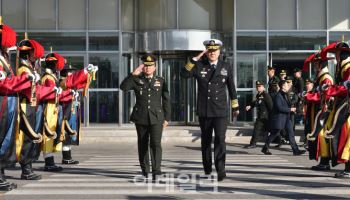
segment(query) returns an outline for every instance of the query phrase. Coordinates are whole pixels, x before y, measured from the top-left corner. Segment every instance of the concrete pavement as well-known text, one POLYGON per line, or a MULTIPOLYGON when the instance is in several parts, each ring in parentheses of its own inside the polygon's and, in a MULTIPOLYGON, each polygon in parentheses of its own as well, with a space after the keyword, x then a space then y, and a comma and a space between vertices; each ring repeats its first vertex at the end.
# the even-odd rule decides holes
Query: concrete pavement
MULTIPOLYGON (((159 182, 146 181, 140 177, 137 155, 137 144, 132 142, 116 143, 85 143, 73 150, 73 156, 82 162, 76 166, 65 166, 64 172, 56 173, 42 172, 43 163, 41 157, 41 162, 34 164, 35 170, 43 175, 43 179, 38 181, 19 181, 20 170, 7 170, 8 179, 19 184, 19 188, 1 195, 1 199, 17 200, 22 199, 34 200, 43 199, 47 200, 60 199, 279 199, 283 198, 292 199, 348 199, 350 192, 350 180, 341 180, 333 178, 334 173, 340 171, 344 166, 339 166, 329 172, 316 172, 308 169, 316 162, 309 161, 307 155, 299 156, 293 156, 289 146, 284 146, 280 149, 272 149, 273 156, 263 155, 260 151, 262 143, 255 149, 245 149, 241 147, 247 142, 238 137, 234 143, 228 142, 227 147, 227 170, 228 178, 221 182, 217 183, 215 173, 208 177, 203 176, 200 147, 198 142, 163 142, 163 175, 159 182)), ((60 161, 61 155, 56 155, 56 161, 60 161)))

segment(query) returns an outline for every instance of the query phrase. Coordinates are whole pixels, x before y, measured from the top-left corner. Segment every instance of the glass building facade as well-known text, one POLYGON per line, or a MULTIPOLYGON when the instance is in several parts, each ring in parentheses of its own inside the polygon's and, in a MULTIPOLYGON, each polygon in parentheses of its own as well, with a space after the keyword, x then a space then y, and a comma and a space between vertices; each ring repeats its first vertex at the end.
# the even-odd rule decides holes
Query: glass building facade
POLYGON ((344 0, 0 0, 0 10, 4 23, 9 24, 18 32, 18 41, 24 38, 24 32, 28 32, 29 38, 39 40, 47 51, 51 48, 65 56, 70 64, 81 67, 86 66, 91 63, 99 66, 96 82, 92 83, 91 88, 83 103, 84 124, 95 123, 115 123, 120 125, 127 123, 134 101, 133 93, 123 93, 119 88, 120 81, 140 63, 139 57, 142 53, 152 51, 158 56, 157 73, 165 78, 168 83, 172 102, 172 124, 186 124, 197 123, 196 113, 196 83, 192 80, 185 80, 180 77, 180 69, 188 59, 203 50, 202 40, 217 38, 223 40, 222 58, 233 65, 241 112, 238 121, 253 121, 254 113, 244 111, 245 106, 255 95, 254 81, 258 80, 267 81, 266 66, 275 64, 278 70, 300 67, 307 56, 327 44, 341 40, 343 35, 347 41, 350 36, 350 0, 344 0))

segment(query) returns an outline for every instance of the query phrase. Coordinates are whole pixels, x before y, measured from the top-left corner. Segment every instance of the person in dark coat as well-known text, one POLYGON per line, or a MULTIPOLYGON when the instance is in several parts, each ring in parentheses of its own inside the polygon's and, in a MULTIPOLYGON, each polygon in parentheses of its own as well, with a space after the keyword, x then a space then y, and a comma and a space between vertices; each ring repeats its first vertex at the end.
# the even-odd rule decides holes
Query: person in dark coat
POLYGON ((233 69, 231 65, 223 61, 219 60, 220 52, 220 48, 222 44, 221 40, 211 39, 203 42, 206 47, 206 49, 197 56, 191 59, 186 66, 181 69, 181 76, 184 78, 196 78, 198 85, 197 112, 199 117, 199 121, 202 134, 201 137, 201 145, 204 170, 205 174, 211 174, 212 170, 212 150, 211 146, 213 129, 215 133, 214 144, 214 155, 215 165, 218 175, 218 181, 222 181, 226 176, 225 166, 226 154, 226 145, 225 140, 226 134, 228 113, 232 113, 233 117, 236 117, 239 113, 238 101, 234 81, 233 69), (228 91, 230 100, 230 108, 227 100, 227 94, 226 90, 228 91))
POLYGON ((293 155, 300 155, 305 153, 305 150, 299 150, 294 137, 294 133, 292 125, 290 118, 290 113, 296 111, 296 107, 291 107, 291 104, 289 100, 287 92, 289 91, 290 85, 283 79, 279 84, 280 88, 281 88, 277 95, 276 95, 274 99, 274 103, 272 113, 270 120, 270 129, 271 131, 269 135, 266 140, 264 147, 262 148, 262 152, 267 155, 271 155, 272 154, 269 150, 270 143, 279 135, 281 130, 285 129, 287 132, 291 146, 293 151, 293 155))
POLYGON ((260 81, 256 81, 256 86, 257 92, 256 99, 248 106, 246 108, 247 111, 255 107, 257 108, 257 117, 254 125, 254 129, 252 137, 249 145, 245 146, 245 148, 256 148, 257 136, 261 135, 264 132, 268 132, 269 122, 269 114, 272 110, 273 104, 272 100, 270 96, 265 90, 264 84, 260 81))
POLYGON ((152 163, 152 171, 153 179, 157 179, 161 174, 161 169, 162 149, 161 144, 162 132, 167 126, 171 116, 171 112, 170 97, 167 85, 164 78, 159 76, 154 75, 156 68, 156 57, 152 54, 146 54, 140 59, 144 62, 139 66, 128 76, 121 83, 120 88, 124 91, 134 90, 136 97, 136 103, 133 109, 133 111, 130 117, 130 121, 134 122, 136 127, 138 138, 138 149, 140 166, 142 171, 142 175, 147 179, 150 172, 149 155, 149 144, 152 163))

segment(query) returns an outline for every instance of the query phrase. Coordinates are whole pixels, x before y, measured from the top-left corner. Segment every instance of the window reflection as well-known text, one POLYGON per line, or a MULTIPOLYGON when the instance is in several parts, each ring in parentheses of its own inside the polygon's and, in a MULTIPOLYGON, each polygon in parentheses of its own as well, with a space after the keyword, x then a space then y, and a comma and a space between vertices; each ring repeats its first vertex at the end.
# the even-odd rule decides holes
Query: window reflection
POLYGON ((238 97, 239 105, 240 114, 238 116, 237 121, 252 121, 253 119, 253 114, 252 110, 248 111, 245 110, 245 107, 250 104, 253 99, 253 92, 251 91, 238 91, 237 93, 238 97))
POLYGON ((100 91, 96 92, 94 91, 90 91, 89 94, 89 104, 90 108, 89 113, 89 119, 91 123, 117 123, 119 118, 118 103, 119 100, 117 91, 110 92, 110 91, 106 92, 100 91))
POLYGON ((257 78, 262 81, 266 82, 266 55, 264 54, 237 54, 237 87, 240 88, 254 88, 254 82, 257 78))
POLYGON ((96 74, 96 81, 91 83, 90 87, 95 88, 118 88, 119 86, 119 79, 118 75, 119 71, 118 62, 118 55, 116 54, 90 54, 89 59, 89 63, 93 64, 98 66, 99 68, 98 72, 96 74))
POLYGON ((261 33, 257 32, 237 32, 237 50, 266 50, 266 33, 264 32, 261 33))
POLYGON ((103 50, 118 51, 119 49, 119 38, 118 33, 114 32, 115 33, 110 33, 90 32, 89 35, 89 50, 92 51, 103 50))
MULTIPOLYGON (((29 40, 30 39, 34 39, 38 41, 46 49, 44 50, 49 50, 51 46, 52 47, 54 51, 85 51, 86 49, 86 38, 85 33, 67 32, 58 32, 54 33, 50 32, 51 33, 40 32, 42 33, 28 33, 29 40)), ((18 38, 16 40, 20 41, 24 39, 24 33, 17 33, 18 38)))
POLYGON ((326 44, 326 32, 270 32, 270 50, 318 50, 321 45, 322 48, 322 45, 326 44))

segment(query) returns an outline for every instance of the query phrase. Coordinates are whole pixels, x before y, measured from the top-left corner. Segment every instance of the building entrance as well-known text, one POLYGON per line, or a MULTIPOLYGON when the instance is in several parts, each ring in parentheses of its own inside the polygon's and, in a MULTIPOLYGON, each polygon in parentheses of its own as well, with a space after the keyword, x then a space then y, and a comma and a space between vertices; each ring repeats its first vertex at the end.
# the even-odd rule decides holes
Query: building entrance
MULTIPOLYGON (((309 53, 273 53, 271 57, 272 57, 272 64, 275 68, 276 66, 276 75, 278 75, 279 74, 281 70, 286 70, 287 74, 287 76, 293 76, 293 70, 296 68, 302 69, 303 67, 304 60, 311 54, 309 53)), ((302 75, 308 78, 308 73, 302 75)))

